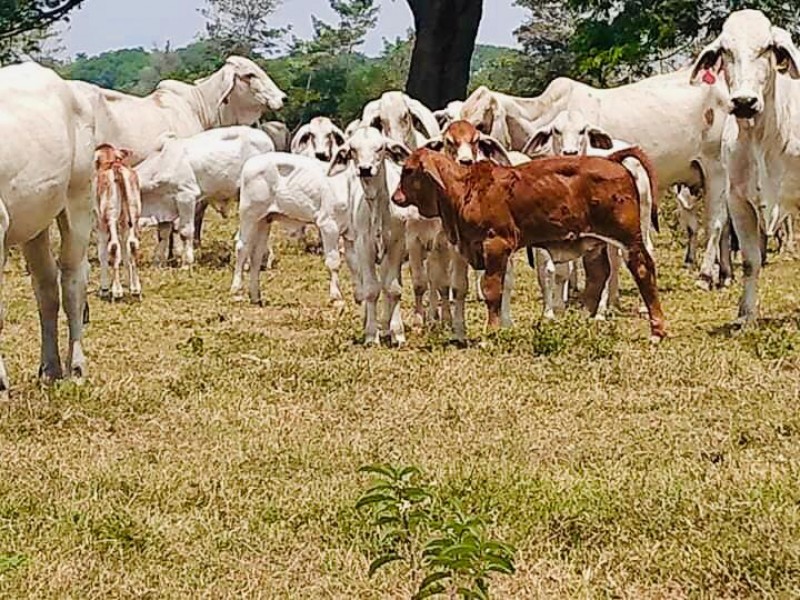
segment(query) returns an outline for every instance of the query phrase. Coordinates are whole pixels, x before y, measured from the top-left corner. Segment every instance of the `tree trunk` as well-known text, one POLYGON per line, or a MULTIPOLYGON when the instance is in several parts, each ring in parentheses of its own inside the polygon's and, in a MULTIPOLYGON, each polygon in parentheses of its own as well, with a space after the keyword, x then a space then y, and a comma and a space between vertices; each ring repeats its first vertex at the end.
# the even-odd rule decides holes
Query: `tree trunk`
POLYGON ((470 75, 470 63, 482 14, 482 0, 407 0, 414 16, 416 34, 406 92, 433 110, 444 107, 450 100, 465 99, 470 75))

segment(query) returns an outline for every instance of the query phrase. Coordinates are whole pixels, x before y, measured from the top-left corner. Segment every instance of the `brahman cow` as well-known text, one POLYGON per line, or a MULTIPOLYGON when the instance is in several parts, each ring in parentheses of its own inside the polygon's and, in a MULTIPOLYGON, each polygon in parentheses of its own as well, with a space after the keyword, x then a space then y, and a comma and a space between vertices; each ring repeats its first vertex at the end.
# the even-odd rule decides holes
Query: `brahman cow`
MULTIPOLYGON (((65 366, 68 374, 80 378, 86 376, 86 364, 82 344, 88 269, 87 250, 92 228, 93 213, 91 191, 93 151, 93 120, 89 103, 54 72, 33 63, 0 68, 0 135, 5 141, 0 150, 0 282, 9 246, 21 245, 29 268, 39 310, 41 337, 40 377, 45 383, 62 377, 63 373, 58 344, 58 314, 62 298, 68 323, 69 341, 65 366), (50 227, 55 219, 60 235, 60 250, 58 264, 51 253, 50 227)), ((10 379, 0 358, 0 391, 8 392, 10 379)))
POLYGON ((91 103, 94 111, 96 144, 108 143, 131 150, 131 162, 134 166, 158 149, 162 135, 170 132, 181 139, 216 127, 238 125, 253 125, 267 109, 277 110, 281 108, 286 96, 256 63, 243 57, 231 56, 220 69, 208 77, 199 80, 193 85, 171 80, 161 81, 153 93, 145 97, 136 97, 78 81, 69 82, 75 90, 84 95, 91 103))
POLYGON ((391 200, 401 207, 416 206, 424 217, 440 217, 451 242, 457 246, 473 268, 485 269, 483 284, 489 327, 500 326, 502 291, 509 257, 519 248, 529 246, 545 248, 558 262, 586 256, 587 280, 586 305, 592 315, 596 311, 610 268, 605 244, 613 243, 627 252, 627 263, 649 312, 652 339, 656 341, 666 336, 666 327, 658 296, 655 264, 645 246, 639 221, 639 194, 631 173, 619 163, 627 157, 640 157, 642 164, 648 163, 638 148, 629 148, 607 157, 561 157, 536 160, 517 167, 503 167, 484 160, 466 168, 442 154, 424 148, 414 152, 404 163, 400 183, 391 200))
POLYGON ((773 25, 761 11, 743 10, 732 13, 724 23, 721 34, 702 50, 691 72, 691 81, 697 84, 718 78, 724 82, 730 98, 722 139, 722 158, 727 177, 728 205, 740 245, 743 260, 744 288, 739 305, 737 323, 754 322, 758 313, 757 283, 764 257, 765 246, 762 234, 772 235, 784 220, 787 210, 794 210, 800 198, 800 84, 800 55, 788 32, 773 25))
POLYGON ((246 161, 253 156, 274 151, 274 145, 270 137, 262 131, 251 127, 236 126, 205 131, 188 138, 178 139, 168 134, 162 136, 162 147, 136 167, 140 182, 143 202, 142 218, 159 226, 159 247, 156 253, 157 262, 163 262, 174 225, 183 243, 183 267, 191 266, 194 261, 193 240, 199 240, 202 218, 208 204, 216 204, 223 214, 227 211, 225 202, 238 197, 241 172, 246 161))
MULTIPOLYGON (((352 215, 358 271, 357 300, 363 300, 365 307, 364 333, 366 345, 379 344, 381 335, 388 335, 392 343, 399 346, 405 344, 406 338, 400 307, 402 289, 401 280, 401 268, 407 252, 407 224, 410 219, 419 220, 419 215, 414 211, 400 208, 390 202, 390 198, 399 181, 399 164, 409 155, 409 150, 401 143, 389 139, 373 127, 357 128, 353 135, 337 152, 330 164, 329 176, 339 176, 349 169, 349 176, 357 178, 356 184, 362 193, 356 197, 352 207, 352 215), (385 311, 379 323, 376 305, 382 292, 386 303, 385 311)), ((435 271, 432 289, 439 289, 437 283, 441 272, 435 271)), ((463 331, 459 329, 455 319, 456 337, 463 337, 463 331)))

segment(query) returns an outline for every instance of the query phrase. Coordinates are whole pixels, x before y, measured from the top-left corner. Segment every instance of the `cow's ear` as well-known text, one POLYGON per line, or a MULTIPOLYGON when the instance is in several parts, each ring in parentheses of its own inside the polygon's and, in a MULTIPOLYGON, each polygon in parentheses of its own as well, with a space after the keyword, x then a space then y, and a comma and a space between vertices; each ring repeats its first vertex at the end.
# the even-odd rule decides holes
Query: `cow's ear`
POLYGON ((345 136, 341 129, 335 126, 334 126, 331 133, 334 142, 337 147, 345 145, 345 136))
POLYGON ((446 187, 444 183, 440 172, 435 162, 428 156, 425 156, 421 162, 423 172, 442 190, 446 190, 446 187))
POLYGON ((480 151, 488 159, 500 165, 507 166, 511 166, 512 164, 505 148, 493 137, 485 135, 481 135, 478 144, 480 151))
POLYGON ((331 160, 328 171, 328 176, 335 176, 345 171, 348 165, 351 153, 349 145, 345 144, 337 150, 331 160))
POLYGON ((290 147, 292 153, 298 154, 302 152, 311 140, 312 134, 309 124, 305 124, 298 129, 292 139, 290 147))
POLYGON ((714 71, 718 72, 721 68, 721 40, 717 38, 703 49, 693 67, 690 77, 690 84, 699 84, 703 79, 703 74, 708 71, 714 71))
POLYGON ((522 149, 523 153, 530 157, 534 157, 541 156, 543 153, 545 148, 552 138, 552 128, 548 127, 537 131, 525 144, 522 149))
POLYGON ((437 136, 425 142, 422 147, 438 152, 442 151, 444 147, 444 142, 442 137, 437 136))
POLYGON ((130 149, 122 148, 118 150, 119 161, 120 159, 124 164, 129 165, 131 157, 132 157, 133 153, 130 149))
POLYGON ((794 44, 788 31, 779 27, 772 26, 773 42, 772 49, 775 57, 776 65, 776 69, 781 73, 786 73, 794 79, 800 78, 800 54, 797 48, 794 44))
POLYGON ((385 143, 385 148, 387 156, 394 162, 397 164, 402 165, 412 152, 402 143, 387 139, 385 143))
POLYGON ((613 141, 609 134, 599 128, 594 127, 590 127, 587 131, 590 146, 597 149, 610 150, 613 148, 613 141))

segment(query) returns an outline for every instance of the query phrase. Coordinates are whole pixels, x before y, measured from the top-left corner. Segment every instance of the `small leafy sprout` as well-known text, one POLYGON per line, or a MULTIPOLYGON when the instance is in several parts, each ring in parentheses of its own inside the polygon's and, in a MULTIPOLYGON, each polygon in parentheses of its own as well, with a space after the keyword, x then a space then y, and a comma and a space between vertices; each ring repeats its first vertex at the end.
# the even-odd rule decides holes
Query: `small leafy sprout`
POLYGON ((371 512, 374 523, 382 533, 379 544, 380 554, 370 565, 369 570, 370 577, 383 566, 398 561, 406 561, 413 572, 418 568, 417 549, 418 539, 422 529, 428 527, 432 520, 432 508, 433 496, 430 490, 419 482, 421 472, 416 467, 410 466, 395 468, 388 465, 372 465, 363 467, 358 471, 374 475, 372 485, 356 503, 356 509, 368 508, 371 512))
POLYGON ((428 542, 423 551, 423 565, 429 570, 429 574, 424 578, 414 599, 419 600, 439 594, 448 594, 450 598, 459 597, 466 599, 489 599, 489 580, 494 572, 509 575, 515 573, 514 560, 514 548, 501 542, 488 540, 483 519, 463 514, 460 510, 456 510, 454 515, 442 525, 442 535, 428 542))

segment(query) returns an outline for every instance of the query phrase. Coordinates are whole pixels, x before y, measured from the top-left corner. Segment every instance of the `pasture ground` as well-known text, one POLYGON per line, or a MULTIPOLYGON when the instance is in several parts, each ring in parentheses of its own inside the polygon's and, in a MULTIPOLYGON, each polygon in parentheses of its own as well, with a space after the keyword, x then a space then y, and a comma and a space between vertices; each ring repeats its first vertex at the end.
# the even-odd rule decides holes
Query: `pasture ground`
POLYGON ((668 231, 656 237, 660 284, 672 336, 656 348, 648 344, 646 321, 636 318, 630 277, 625 276, 624 315, 599 325, 573 315, 560 325, 533 328, 541 313, 533 275, 519 256, 514 331, 490 338, 481 333, 485 309, 472 298, 468 306, 471 343, 465 350, 449 346, 443 333, 411 332, 407 349, 366 349, 359 344, 360 319, 351 301, 342 312, 327 304, 327 274, 320 258, 281 243, 277 269, 261 274, 266 306, 258 308, 228 298, 231 270, 225 259, 235 222, 208 221, 205 260, 192 271, 143 269, 144 301, 111 305, 92 297, 86 344, 90 378, 81 388, 70 382, 41 390, 35 379, 39 336, 32 292, 16 252, 5 281, 7 316, 2 343, 14 390, 0 408, 0 595, 7 598, 178 598, 203 597, 324 598, 409 598, 413 590, 407 572, 397 564, 367 578, 375 530, 354 504, 370 481, 357 468, 375 462, 418 465, 437 489, 491 520, 490 534, 516 546, 517 574, 492 582, 494 598, 719 598, 800 596, 800 312, 798 264, 774 256, 763 278, 761 297, 766 320, 758 329, 734 335, 724 326, 733 316, 739 288, 708 294, 695 288, 693 277, 680 267, 681 250, 668 231))

